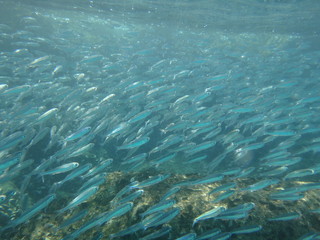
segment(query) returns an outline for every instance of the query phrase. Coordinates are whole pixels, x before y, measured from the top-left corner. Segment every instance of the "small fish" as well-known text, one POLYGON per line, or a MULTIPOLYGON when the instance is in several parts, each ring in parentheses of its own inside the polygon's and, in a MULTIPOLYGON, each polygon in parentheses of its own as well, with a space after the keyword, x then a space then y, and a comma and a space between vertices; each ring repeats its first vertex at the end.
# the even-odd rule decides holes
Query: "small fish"
POLYGON ((288 167, 284 166, 282 166, 271 170, 267 172, 262 173, 261 175, 264 176, 276 176, 281 174, 287 171, 288 169, 288 167))
POLYGON ((31 89, 31 86, 29 85, 21 85, 23 86, 19 86, 12 88, 7 89, 2 92, 1 95, 7 95, 5 96, 19 94, 25 92, 26 92, 31 89))
POLYGON ((217 192, 229 190, 230 188, 234 188, 236 187, 236 183, 228 183, 223 185, 222 185, 214 189, 208 193, 210 195, 214 193, 218 193, 217 192))
POLYGON ((255 144, 251 144, 246 146, 242 148, 240 148, 244 151, 250 151, 262 148, 264 147, 265 143, 253 143, 255 144))
POLYGON ((148 117, 152 114, 152 111, 150 110, 146 110, 144 111, 139 113, 130 119, 128 121, 129 124, 132 124, 144 119, 148 117))
POLYGON ((200 157, 193 158, 187 161, 187 163, 192 164, 197 162, 201 162, 209 156, 205 155, 202 155, 204 156, 198 156, 200 157))
POLYGON ((21 157, 20 153, 19 155, 16 155, 8 159, 6 159, 0 162, 0 172, 11 167, 12 166, 13 166, 19 162, 21 157))
POLYGON ((159 211, 162 211, 173 206, 175 203, 176 205, 176 201, 172 199, 168 200, 162 201, 157 204, 152 206, 149 208, 144 212, 140 215, 143 218, 148 215, 152 214, 159 211))
POLYGON ((197 240, 203 240, 210 239, 210 238, 215 236, 221 233, 221 229, 217 228, 213 228, 215 229, 212 229, 208 231, 204 232, 204 233, 197 237, 197 240))
POLYGON ((272 194, 270 195, 270 199, 274 200, 291 201, 296 201, 301 199, 305 196, 304 195, 300 193, 301 194, 297 193, 292 193, 294 194, 288 194, 284 195, 282 194, 280 195, 276 194, 272 194))
POLYGON ((100 226, 112 219, 116 217, 119 217, 125 214, 130 211, 133 207, 133 203, 132 202, 129 202, 122 204, 111 210, 105 215, 100 218, 99 220, 99 224, 100 226))
POLYGON ((174 154, 170 154, 166 156, 160 158, 153 161, 152 162, 151 164, 154 165, 159 166, 161 164, 171 160, 176 157, 176 153, 172 153, 174 154))
POLYGON ((130 186, 130 188, 141 188, 148 187, 163 181, 169 177, 170 175, 171 174, 166 174, 164 175, 159 175, 152 177, 151 177, 148 179, 130 186))
POLYGON ((227 213, 223 215, 218 215, 220 216, 215 217, 215 219, 226 220, 235 220, 247 217, 248 215, 248 213, 246 212, 236 212, 234 213, 227 213))
POLYGON ((143 153, 139 154, 135 156, 125 160, 121 162, 122 165, 127 164, 129 164, 145 160, 147 158, 148 154, 146 153, 143 153))
POLYGON ((91 197, 97 192, 99 188, 96 186, 94 186, 87 189, 82 192, 75 198, 64 208, 59 210, 58 213, 60 214, 66 211, 79 205, 87 200, 91 197))
POLYGON ((295 131, 287 130, 276 130, 278 131, 268 132, 267 133, 268 135, 282 137, 286 137, 295 136, 297 133, 295 131))
POLYGON ((51 187, 50 192, 55 191, 60 187, 66 182, 71 180, 83 174, 89 170, 92 166, 92 164, 90 163, 89 163, 82 165, 82 166, 75 169, 71 172, 62 180, 58 182, 54 183, 55 184, 51 187))
POLYGON ((264 188, 272 185, 280 183, 278 179, 264 179, 266 180, 262 180, 245 188, 241 189, 241 191, 248 191, 252 192, 260 190, 264 188))
POLYGON ((6 84, 0 84, 0 95, 1 93, 1 92, 5 91, 8 87, 8 85, 6 84))
POLYGON ((74 133, 73 133, 67 137, 65 139, 66 142, 71 141, 73 141, 77 139, 82 137, 87 134, 91 131, 91 127, 86 127, 82 129, 81 129, 74 133))
POLYGON ((206 177, 202 179, 195 180, 190 183, 190 185, 194 185, 203 184, 212 183, 217 181, 221 181, 224 177, 224 175, 220 174, 213 174, 215 175, 211 175, 206 177))
POLYGON ((136 191, 121 199, 116 202, 113 202, 112 206, 114 206, 128 202, 133 201, 137 198, 141 196, 144 192, 144 190, 140 189, 136 191))
POLYGON ((60 73, 61 71, 62 73, 63 67, 62 65, 58 65, 58 67, 57 65, 53 71, 52 71, 51 75, 54 77, 60 73))
MULTIPOLYGON (((97 175, 96 175, 86 181, 85 182, 80 188, 79 187, 78 193, 82 192, 83 190, 94 186, 98 186, 98 187, 102 184, 106 182, 107 178, 106 180, 107 173, 102 173, 97 175)), ((83 178, 83 176, 80 177, 83 178)))
POLYGON ((147 228, 154 227, 167 223, 177 216, 180 212, 180 208, 172 208, 174 209, 164 212, 159 212, 155 214, 151 215, 150 214, 151 218, 145 219, 141 222, 144 226, 145 231, 147 228))
POLYGON ((208 219, 217 217, 218 215, 225 211, 225 208, 223 207, 218 207, 214 208, 202 214, 195 218, 192 225, 193 228, 195 224, 199 221, 205 220, 208 219))
POLYGON ((56 199, 56 195, 55 194, 51 194, 40 200, 36 203, 29 209, 22 214, 22 215, 15 219, 10 222, 9 223, 9 224, 0 230, 0 232, 10 228, 14 228, 19 225, 26 222, 35 215, 45 208, 55 199, 56 199))
POLYGON ((174 240, 193 240, 198 239, 197 236, 197 234, 195 233, 190 233, 188 234, 187 234, 176 239, 174 240))
POLYGON ((85 178, 90 177, 97 174, 98 173, 105 170, 113 163, 113 159, 112 158, 108 158, 110 159, 107 159, 103 161, 97 166, 89 170, 87 174, 83 175, 82 178, 85 178))
POLYGON ((0 151, 6 150, 14 147, 18 145, 23 142, 26 137, 23 132, 18 131, 0 140, 0 151))
POLYGON ((249 175, 257 169, 254 167, 248 167, 250 168, 243 169, 239 174, 232 178, 234 179, 241 178, 245 177, 249 175))
POLYGON ((101 240, 104 236, 104 234, 100 231, 101 232, 96 232, 93 237, 92 240, 101 240))
POLYGON ((0 195, 0 204, 4 202, 7 198, 7 196, 5 195, 0 195))
POLYGON ((71 153, 68 157, 68 158, 75 157, 76 157, 85 153, 89 151, 94 147, 94 143, 90 143, 86 145, 79 148, 71 153))
POLYGON ((191 149, 186 151, 185 153, 188 155, 192 155, 201 151, 203 151, 213 147, 216 145, 216 141, 206 141, 208 142, 204 142, 197 145, 191 149))
POLYGON ((229 239, 232 235, 232 233, 227 232, 221 233, 209 239, 212 240, 225 240, 229 239))
POLYGON ((233 109, 229 111, 232 113, 250 113, 255 111, 255 109, 251 108, 236 108, 238 109, 233 109))
POLYGON ((212 199, 211 203, 217 203, 233 195, 235 192, 234 190, 229 190, 219 195, 213 200, 212 199))
POLYGON ((305 234, 298 239, 299 240, 318 240, 320 237, 320 233, 312 232, 308 232, 310 233, 305 234))
POLYGON ((287 166, 293 165, 300 162, 303 159, 300 157, 295 157, 291 158, 280 158, 274 159, 267 161, 264 163, 262 164, 264 165, 272 167, 276 167, 287 166))
POLYGON ((36 123, 41 123, 51 118, 57 113, 59 109, 57 108, 52 108, 41 115, 36 119, 36 123))
POLYGON ((251 225, 247 226, 243 226, 239 228, 235 229, 230 232, 233 234, 245 234, 257 232, 261 230, 262 228, 262 226, 260 225, 251 225))
POLYGON ((137 148, 149 142, 150 140, 150 138, 148 137, 144 137, 137 139, 127 144, 123 145, 119 147, 117 147, 117 150, 125 150, 130 149, 137 148))
POLYGON ((44 56, 36 59, 32 61, 29 65, 32 66, 30 65, 35 65, 47 60, 51 57, 47 55, 48 56, 44 56))
POLYGON ((108 221, 115 217, 118 217, 123 215, 132 209, 133 205, 133 203, 126 203, 122 205, 121 205, 110 211, 101 213, 96 217, 90 220, 84 224, 75 231, 68 235, 63 239, 61 240, 72 240, 76 238, 82 234, 83 233, 97 226, 100 226, 104 224, 108 221))
POLYGON ((143 227, 142 223, 138 222, 140 223, 135 223, 137 224, 132 225, 124 230, 121 231, 110 235, 110 239, 121 237, 131 234, 132 234, 138 231, 143 229, 143 227))
POLYGON ((278 217, 268 218, 268 221, 283 221, 294 220, 300 217, 301 215, 298 213, 293 212, 291 213, 287 213, 282 215, 276 216, 278 217))
POLYGON ((40 173, 40 176, 50 175, 54 175, 64 173, 72 170, 78 167, 79 165, 79 163, 77 162, 73 162, 65 164, 53 169, 49 170, 45 172, 40 173))
POLYGON ((294 171, 287 174, 284 178, 284 180, 294 178, 300 177, 304 177, 307 176, 312 175, 314 174, 314 170, 312 169, 300 169, 295 171, 294 171))
POLYGON ((88 209, 85 209, 75 214, 71 217, 63 222, 59 227, 59 230, 63 228, 67 227, 76 222, 84 218, 88 213, 89 212, 88 209))
POLYGON ((162 201, 163 201, 167 199, 173 195, 181 190, 181 188, 179 187, 174 187, 170 189, 162 196, 163 197, 159 200, 162 201))
POLYGON ((251 202, 246 203, 242 204, 241 204, 231 208, 229 208, 225 211, 229 213, 230 212, 239 212, 248 211, 252 210, 255 206, 255 203, 251 202))
POLYGON ((98 104, 99 105, 103 104, 107 102, 112 98, 116 96, 115 94, 109 94, 109 95, 102 99, 98 104))
POLYGON ((320 208, 315 209, 309 210, 309 212, 314 213, 320 213, 320 208))
POLYGON ((162 228, 147 235, 142 238, 139 239, 141 240, 145 240, 156 239, 168 234, 172 229, 171 226, 166 226, 162 227, 162 228))

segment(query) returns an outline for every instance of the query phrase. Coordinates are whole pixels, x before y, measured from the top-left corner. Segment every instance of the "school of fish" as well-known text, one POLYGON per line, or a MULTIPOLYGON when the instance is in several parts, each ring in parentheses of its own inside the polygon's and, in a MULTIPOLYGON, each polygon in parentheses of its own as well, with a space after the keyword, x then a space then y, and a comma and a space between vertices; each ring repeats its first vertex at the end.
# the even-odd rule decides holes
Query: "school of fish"
MULTIPOLYGON (((286 183, 290 187, 274 191, 269 197, 270 201, 302 201, 305 192, 312 190, 320 191, 320 116, 320 68, 318 63, 320 51, 313 51, 304 38, 297 34, 290 35, 214 32, 180 26, 168 26, 127 22, 120 17, 77 14, 65 16, 66 12, 39 8, 17 18, 17 24, 0 23, 0 101, 0 208, 0 235, 16 230, 59 200, 62 192, 70 192, 69 201, 56 211, 57 216, 73 211, 73 216, 58 227, 64 229, 88 215, 88 209, 78 211, 79 206, 97 194, 111 172, 137 172, 155 168, 159 173, 142 181, 133 180, 113 197, 111 209, 93 217, 62 240, 79 239, 86 231, 97 229, 95 239, 120 238, 141 230, 155 229, 152 233, 139 239, 155 239, 168 235, 172 229, 168 223, 182 213, 177 204, 180 198, 171 198, 183 188, 228 181, 207 194, 214 197, 212 208, 191 220, 190 232, 176 239, 228 239, 235 235, 259 232, 267 226, 256 225, 244 226, 225 233, 216 226, 202 236, 191 229, 210 219, 231 221, 248 217, 256 205, 252 201, 230 208, 214 206, 238 192, 250 192, 257 195, 261 189, 286 183), (160 201, 150 206, 140 216, 141 221, 120 232, 104 236, 97 230, 112 219, 127 214, 141 197, 145 190, 171 178, 173 174, 198 174, 198 177, 172 184, 160 201), (18 196, 22 211, 14 215, 3 212, 14 194, 18 196), (254 179, 254 183, 242 188, 237 187, 236 181, 245 178, 254 179), (17 188, 4 192, 1 186, 12 182, 17 188)), ((290 221, 301 217, 301 212, 286 212, 267 221, 290 221)), ((300 239, 320 239, 320 233, 307 231, 300 239)), ((309 209, 315 214, 319 214, 319 209, 309 209)))

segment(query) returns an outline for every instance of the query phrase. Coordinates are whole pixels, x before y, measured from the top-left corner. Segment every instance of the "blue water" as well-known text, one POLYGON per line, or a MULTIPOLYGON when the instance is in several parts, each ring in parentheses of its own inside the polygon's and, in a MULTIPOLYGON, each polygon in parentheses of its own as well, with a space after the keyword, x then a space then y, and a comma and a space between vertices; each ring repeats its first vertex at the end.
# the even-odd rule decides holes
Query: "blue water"
MULTIPOLYGON (((158 239, 175 239, 187 233, 203 233, 214 220, 204 220, 191 227, 194 218, 213 207, 223 206, 227 208, 253 200, 257 209, 266 213, 248 215, 241 220, 219 220, 215 226, 226 232, 254 223, 261 225, 261 235, 252 235, 252 239, 264 239, 271 230, 267 221, 290 210, 301 215, 295 223, 297 232, 283 233, 292 220, 284 221, 284 227, 272 230, 279 239, 296 239, 306 233, 320 231, 320 216, 310 211, 319 208, 319 180, 320 124, 319 113, 320 93, 319 40, 320 2, 315 0, 297 1, 240 0, 230 1, 146 1, 142 0, 122 1, 42 1, 38 0, 20 1, 0 0, 0 225, 0 232, 5 239, 18 239, 23 231, 34 231, 32 223, 39 224, 39 218, 50 214, 49 226, 58 229, 62 221, 86 208, 90 214, 76 227, 57 230, 49 239, 86 239, 93 236, 105 238, 116 232, 98 224, 85 231, 80 230, 98 214, 92 212, 95 205, 94 197, 100 198, 109 181, 116 186, 103 201, 108 203, 102 211, 111 214, 118 202, 134 201, 133 212, 143 213, 140 203, 150 207, 156 204, 165 192, 175 186, 181 186, 182 195, 174 195, 180 219, 174 218, 171 229, 158 239), (209 192, 216 187, 236 181, 237 187, 231 187, 235 194, 212 205, 209 192), (151 202, 146 197, 139 202, 128 195, 137 189, 143 189, 146 196, 157 189, 162 189, 151 202), (201 192, 205 204, 200 208, 198 200, 185 202, 183 193, 187 196, 190 189, 201 192), (287 199, 277 200, 269 196, 280 190, 292 190, 287 199), (134 185, 134 181, 145 182, 149 176, 161 180, 146 186, 134 185), (59 215, 56 211, 74 203, 76 196, 81 199, 68 211, 59 215), (126 185, 129 190, 120 197, 116 197, 126 185), (93 191, 92 186, 99 186, 100 191, 93 191), (284 209, 288 201, 291 205, 291 209, 284 209), (200 210, 186 212, 187 208, 200 210), (122 180, 116 184, 115 176, 122 180), (75 228, 81 231, 72 233, 75 228)), ((139 222, 146 228, 148 223, 129 214, 127 220, 117 231, 139 222)), ((123 239, 141 239, 146 235, 141 229, 123 239)), ((243 239, 234 234, 230 239, 243 239)), ((161 229, 161 225, 148 233, 161 229)))

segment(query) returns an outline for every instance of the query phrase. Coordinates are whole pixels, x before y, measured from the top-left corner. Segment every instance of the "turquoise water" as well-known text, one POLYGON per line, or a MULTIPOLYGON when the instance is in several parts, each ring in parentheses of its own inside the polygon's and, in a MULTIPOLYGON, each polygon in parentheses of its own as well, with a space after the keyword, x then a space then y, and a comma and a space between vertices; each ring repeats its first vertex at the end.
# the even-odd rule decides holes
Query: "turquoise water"
MULTIPOLYGON (((109 174, 121 173, 122 183, 107 197, 109 205, 103 218, 85 218, 74 234, 71 228, 58 232, 60 239, 85 239, 87 232, 99 234, 98 226, 103 229, 104 239, 115 233, 103 228, 101 221, 109 222, 109 216, 120 217, 128 212, 116 213, 117 202, 124 203, 132 201, 146 189, 156 190, 158 185, 165 181, 164 192, 176 186, 186 189, 198 188, 204 195, 213 190, 213 183, 226 184, 225 194, 215 202, 225 204, 235 192, 242 203, 248 202, 242 193, 247 192, 258 197, 271 186, 271 195, 266 197, 268 204, 292 202, 293 218, 298 214, 303 224, 310 223, 309 229, 280 239, 294 239, 306 233, 319 231, 319 217, 314 213, 319 206, 319 158, 320 144, 319 105, 320 101, 319 34, 319 20, 320 2, 315 0, 303 1, 261 1, 255 0, 215 1, 39 1, 1 1, 0 13, 0 150, 0 230, 5 240, 23 232, 23 227, 33 232, 30 219, 35 222, 47 212, 57 219, 67 213, 57 211, 66 207, 68 214, 87 209, 89 213, 94 204, 93 197, 99 197, 109 174), (300 203, 310 204, 307 214, 301 211, 300 203), (87 231, 87 222, 97 220, 87 231), (120 190, 127 185, 122 196, 120 190)), ((155 228, 164 230, 162 239, 175 239, 187 233, 203 233, 204 220, 191 227, 193 221, 198 215, 192 214, 188 228, 181 233, 178 227, 164 228, 171 220, 186 216, 182 198, 174 194, 176 202, 173 209, 154 216, 159 223, 165 216, 169 219, 155 228)), ((142 239, 141 229, 153 225, 146 220, 134 218, 130 223, 141 223, 126 239, 142 239)), ((214 216, 208 222, 232 220, 239 228, 246 225, 239 222, 230 210, 228 215, 214 216)), ((236 234, 222 224, 216 226, 231 234, 220 236, 237 240, 236 234)), ((262 222, 281 214, 270 208, 264 208, 274 215, 261 217, 262 222)), ((259 221, 258 231, 267 234, 268 228, 259 221)), ((125 205, 129 210, 138 209, 141 202, 125 205)), ((245 211, 243 218, 250 221, 250 213, 245 211)), ((158 199, 145 205, 149 207, 159 203, 158 199)), ((233 202, 226 205, 226 210, 235 206, 233 202)), ((196 204, 190 201, 188 207, 192 208, 196 204)), ((257 198, 255 204, 261 207, 257 198)))

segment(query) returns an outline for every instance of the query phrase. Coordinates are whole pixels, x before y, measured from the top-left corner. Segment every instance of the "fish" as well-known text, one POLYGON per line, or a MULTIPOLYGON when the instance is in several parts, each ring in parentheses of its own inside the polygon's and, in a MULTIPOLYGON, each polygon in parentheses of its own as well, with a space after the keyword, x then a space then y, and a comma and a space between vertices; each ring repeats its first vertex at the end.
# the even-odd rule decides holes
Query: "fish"
POLYGON ((51 202, 55 200, 56 199, 56 195, 55 194, 51 194, 47 196, 40 200, 36 203, 30 208, 23 213, 22 214, 22 215, 15 219, 10 222, 9 223, 8 225, 0 229, 0 232, 2 232, 7 229, 14 228, 19 225, 24 223, 41 211, 45 208, 49 206, 51 202))
POLYGON ((173 187, 170 189, 161 197, 160 202, 164 201, 174 195, 182 189, 179 187, 173 187))
POLYGON ((160 229, 143 237, 142 239, 141 237, 141 240, 145 240, 154 239, 161 237, 168 234, 172 229, 172 227, 170 226, 165 226, 160 229))
POLYGON ((235 234, 246 234, 260 231, 262 228, 262 226, 260 225, 250 225, 248 226, 243 226, 239 228, 232 230, 232 232, 230 232, 234 235, 235 234))
POLYGON ((63 179, 61 181, 57 182, 54 183, 50 190, 50 192, 54 192, 55 191, 59 188, 66 182, 71 180, 83 174, 89 170, 92 166, 92 164, 91 163, 87 163, 75 169, 70 173, 63 179))
POLYGON ((194 227, 195 224, 200 221, 208 219, 217 217, 219 215, 225 211, 225 208, 223 207, 217 207, 212 209, 208 211, 207 211, 204 213, 195 218, 193 221, 192 227, 194 227))
POLYGON ((232 235, 232 233, 228 232, 223 232, 225 233, 221 233, 211 238, 211 240, 224 240, 229 239, 232 235))
POLYGON ((227 183, 225 184, 220 186, 212 190, 208 193, 209 195, 212 194, 222 191, 225 191, 231 189, 229 188, 234 188, 236 187, 236 183, 227 183))
POLYGON ((40 176, 50 175, 54 175, 64 173, 72 170, 78 167, 79 165, 79 163, 77 162, 73 162, 65 164, 53 169, 40 173, 40 176))
POLYGON ((114 206, 128 202, 131 202, 135 200, 135 199, 140 197, 144 192, 144 190, 140 189, 136 191, 123 198, 118 200, 117 202, 113 202, 113 206, 114 206))
POLYGON ((196 238, 199 240, 204 240, 215 236, 220 234, 221 233, 221 229, 217 228, 216 228, 206 231, 196 238))
MULTIPOLYGON (((155 237, 175 239, 180 237, 193 238, 210 230, 209 222, 219 222, 222 231, 208 233, 208 238, 226 239, 237 233, 252 232, 262 226, 261 237, 276 238, 283 228, 262 223, 281 213, 270 205, 290 204, 290 211, 300 213, 304 203, 311 209, 317 209, 314 199, 320 187, 318 177, 320 166, 317 161, 320 152, 319 125, 319 53, 313 37, 317 33, 319 1, 311 0, 306 5, 295 1, 285 1, 278 9, 276 4, 268 4, 268 14, 260 10, 267 6, 261 0, 240 8, 240 1, 221 7, 222 3, 212 4, 186 1, 171 8, 162 2, 148 1, 148 5, 135 1, 125 5, 118 3, 108 7, 100 1, 82 3, 57 1, 52 5, 42 0, 40 7, 34 0, 31 5, 17 0, 1 6, 4 21, 0 25, 0 199, 1 239, 18 238, 36 227, 38 239, 55 234, 61 239, 95 239, 106 238, 104 230, 98 229, 109 223, 113 217, 121 217, 121 229, 110 228, 109 233, 120 238, 149 239, 155 237), (192 229, 191 222, 198 216, 215 207, 224 207, 225 211, 205 222, 197 221, 192 229), (259 24, 267 33, 261 34, 251 20, 269 15, 268 21, 259 24), (236 29, 233 18, 245 11, 242 28, 236 29), (208 19, 218 19, 224 24, 209 25, 205 24, 208 19), (285 16, 290 29, 276 24, 285 16), (71 224, 55 232, 66 219, 72 220, 71 224), (143 19, 142 11, 153 17, 143 19), (229 17, 218 12, 222 8, 229 17), (11 195, 7 192, 12 189, 17 194, 11 195), (87 210, 88 214, 82 214, 81 209, 87 210), (254 201, 256 208, 247 202, 254 201), (47 224, 39 228, 45 219, 47 224), (266 204, 261 208, 263 197, 266 204)), ((312 218, 315 213, 303 215, 307 227, 305 233, 318 229, 312 218)), ((299 237, 298 228, 292 227, 292 235, 299 237)), ((316 232, 302 238, 316 238, 316 232)))
POLYGON ((15 156, 5 159, 0 162, 0 172, 9 168, 15 165, 20 161, 21 155, 20 153, 16 154, 15 156))
POLYGON ((73 133, 67 137, 65 139, 66 142, 71 141, 73 141, 77 139, 82 137, 87 134, 91 131, 91 127, 86 127, 82 129, 81 129, 74 133, 73 133))
POLYGON ((81 155, 89 151, 94 147, 94 143, 90 143, 86 145, 79 148, 75 150, 71 153, 68 156, 68 158, 76 157, 81 155))
POLYGON ((177 216, 180 212, 180 208, 176 207, 177 208, 174 208, 165 212, 166 211, 157 212, 156 214, 150 215, 150 217, 142 220, 142 223, 144 227, 144 231, 145 230, 152 227, 156 227, 161 225, 167 223, 177 216))
POLYGON ((243 218, 247 216, 248 216, 248 212, 252 210, 255 206, 255 204, 251 202, 249 203, 245 203, 232 208, 225 209, 222 213, 217 216, 215 216, 215 220, 216 219, 233 220, 243 218))
POLYGON ((276 179, 264 179, 266 180, 262 180, 245 188, 241 189, 241 191, 248 191, 252 192, 257 191, 272 185, 277 184, 278 184, 280 180, 276 179))
POLYGON ((268 218, 268 221, 285 221, 294 220, 300 217, 301 215, 299 213, 291 212, 293 213, 288 213, 281 215, 271 218, 268 218))
POLYGON ((103 225, 106 222, 112 219, 113 218, 118 217, 123 215, 132 209, 133 205, 134 204, 129 202, 122 205, 120 205, 114 209, 110 211, 104 212, 100 214, 94 218, 85 223, 79 228, 65 237, 64 240, 72 240, 76 238, 85 232, 89 230, 94 227, 103 225))
POLYGON ((300 193, 284 194, 278 194, 274 193, 276 194, 270 194, 270 199, 274 200, 291 201, 296 201, 301 199, 305 196, 304 195, 300 193))
POLYGON ((223 193, 222 193, 215 198, 215 199, 210 202, 214 203, 217 203, 223 200, 228 198, 233 195, 236 191, 232 190, 228 190, 226 191, 223 193))
POLYGON ((60 230, 67 227, 84 218, 88 213, 88 209, 84 209, 70 217, 70 218, 61 223, 61 224, 58 229, 60 230))
POLYGON ((83 178, 87 178, 95 175, 101 172, 106 170, 106 168, 111 167, 109 166, 113 163, 113 159, 111 158, 104 160, 100 162, 100 164, 93 168, 89 170, 86 174, 81 177, 83 178))
POLYGON ((176 157, 176 153, 171 153, 173 154, 170 154, 160 158, 153 161, 152 164, 158 166, 161 164, 171 160, 176 157))
POLYGON ((290 179, 293 178, 302 177, 309 176, 314 174, 314 170, 312 169, 301 169, 291 172, 284 176, 284 180, 290 179))
POLYGON ((279 130, 275 131, 267 132, 268 135, 280 137, 286 137, 295 136, 296 134, 296 132, 291 130, 279 130))
POLYGON ((23 85, 11 88, 5 89, 9 86, 5 84, 2 87, 2 89, 5 91, 2 91, 1 95, 8 96, 12 95, 19 94, 29 91, 32 87, 29 85, 23 85))
POLYGON ((25 137, 26 137, 23 133, 23 132, 18 131, 0 140, 0 151, 7 150, 15 147, 24 141, 25 137))
POLYGON ((84 202, 90 198, 97 192, 99 188, 96 186, 94 186, 87 189, 86 189, 82 192, 76 197, 71 201, 69 203, 67 206, 59 210, 58 213, 60 214, 77 206, 84 202))
POLYGON ((136 162, 143 161, 147 158, 148 154, 146 153, 143 153, 139 154, 128 159, 125 159, 127 160, 121 162, 122 165, 127 164, 131 164, 136 162))
POLYGON ((197 236, 196 233, 191 233, 187 234, 178 238, 175 239, 177 240, 195 240, 197 236))
POLYGON ((172 199, 170 199, 168 200, 160 201, 158 204, 154 205, 149 208, 144 212, 141 214, 139 215, 143 218, 148 215, 152 214, 156 212, 164 210, 171 207, 176 204, 176 201, 172 199))
POLYGON ((149 142, 150 140, 150 138, 148 137, 141 137, 143 138, 136 139, 133 141, 127 144, 117 147, 118 152, 120 150, 126 150, 130 149, 137 148, 149 142))
POLYGON ((195 180, 190 183, 190 185, 194 185, 203 184, 212 183, 218 181, 220 181, 225 177, 221 174, 213 174, 215 175, 210 175, 204 178, 195 180))
POLYGON ((157 184, 165 180, 169 177, 170 177, 170 174, 166 174, 164 175, 159 175, 151 177, 150 178, 140 182, 138 182, 130 186, 131 190, 133 188, 143 188, 151 186, 155 184, 157 184))
POLYGON ((151 115, 152 113, 152 111, 150 110, 146 110, 144 111, 139 113, 134 116, 130 119, 128 121, 129 124, 132 124, 145 119, 151 115))
POLYGON ((139 223, 134 224, 123 230, 116 233, 112 234, 109 235, 110 239, 121 237, 132 234, 138 231, 143 229, 143 226, 141 222, 137 222, 139 223))
POLYGON ((200 144, 199 144, 192 149, 186 151, 186 154, 189 155, 193 155, 201 151, 207 150, 207 149, 211 148, 216 145, 216 141, 206 141, 208 142, 204 142, 200 144))
POLYGON ((309 232, 305 234, 298 239, 300 240, 310 240, 319 238, 319 233, 313 232, 309 232))
POLYGON ((51 109, 50 109, 41 115, 37 118, 35 123, 41 123, 48 120, 53 117, 54 117, 56 113, 57 113, 59 109, 57 108, 53 108, 51 109))

